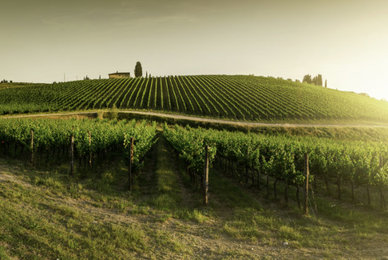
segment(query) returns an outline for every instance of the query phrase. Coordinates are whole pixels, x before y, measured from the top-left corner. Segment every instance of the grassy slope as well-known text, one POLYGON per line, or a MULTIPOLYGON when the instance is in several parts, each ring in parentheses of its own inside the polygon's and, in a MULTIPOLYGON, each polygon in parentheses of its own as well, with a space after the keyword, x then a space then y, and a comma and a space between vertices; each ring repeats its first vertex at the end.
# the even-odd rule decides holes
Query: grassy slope
POLYGON ((62 259, 114 258, 118 259, 145 258, 161 259, 194 258, 254 259, 263 257, 274 258, 374 258, 387 256, 388 230, 388 214, 368 209, 356 208, 346 203, 327 199, 318 201, 319 216, 303 217, 293 202, 286 208, 278 201, 264 199, 264 194, 239 185, 224 176, 215 168, 210 175, 210 204, 208 208, 201 207, 199 194, 189 186, 184 169, 164 140, 160 140, 145 162, 145 168, 137 180, 134 192, 130 194, 125 189, 126 168, 120 163, 111 164, 93 175, 85 179, 69 179, 62 168, 52 171, 32 170, 15 161, 0 160, 0 255, 1 259, 8 257, 62 259))
POLYGON ((177 80, 163 78, 158 80, 157 86, 154 77, 152 85, 144 79, 140 81, 138 88, 144 83, 140 91, 134 91, 137 80, 99 80, 72 82, 62 84, 35 86, 0 90, 0 113, 30 112, 72 109, 75 110, 112 107, 114 105, 119 108, 142 109, 163 111, 214 117, 219 117, 242 120, 265 121, 271 120, 280 121, 289 121, 322 120, 326 122, 334 120, 381 121, 388 122, 388 103, 357 94, 272 78, 245 76, 184 76, 177 80), (179 102, 175 104, 174 94, 179 102), (185 110, 183 103, 187 104, 185 110), (192 86, 188 88, 184 86, 192 86))
POLYGON ((17 82, 13 83, 0 83, 0 90, 2 89, 15 88, 28 87, 37 86, 41 87, 46 85, 48 84, 36 83, 22 83, 17 82))

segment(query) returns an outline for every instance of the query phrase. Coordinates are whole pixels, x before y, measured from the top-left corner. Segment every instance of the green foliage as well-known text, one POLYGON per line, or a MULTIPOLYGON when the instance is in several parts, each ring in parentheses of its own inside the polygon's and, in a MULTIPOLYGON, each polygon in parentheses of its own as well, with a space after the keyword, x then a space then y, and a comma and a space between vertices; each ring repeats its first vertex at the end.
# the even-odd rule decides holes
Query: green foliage
POLYGON ((305 75, 302 81, 304 83, 311 84, 313 82, 312 79, 311 75, 310 74, 306 74, 308 75, 305 75))
POLYGON ((320 74, 319 74, 313 78, 312 82, 314 85, 321 86, 323 85, 322 75, 320 74))
MULTIPOLYGON (((262 193, 247 188, 215 169, 210 174, 211 203, 206 208, 198 207, 192 202, 198 197, 181 180, 183 169, 177 161, 170 147, 159 143, 156 154, 152 154, 145 163, 149 166, 139 176, 139 190, 130 194, 122 189, 122 183, 108 185, 114 176, 126 175, 124 163, 107 165, 100 178, 72 180, 69 184, 69 179, 52 171, 38 171, 24 166, 21 162, 0 160, 2 171, 0 175, 0 222, 1 232, 0 259, 34 259, 38 258, 61 259, 136 259, 140 258, 155 259, 166 258, 171 259, 194 258, 199 254, 208 258, 255 259, 264 252, 269 258, 281 258, 285 255, 295 258, 312 258, 381 258, 381 250, 386 248, 388 229, 386 212, 351 206, 346 201, 339 203, 319 195, 318 204, 319 212, 318 216, 303 217, 293 206, 285 208, 282 204, 264 199, 262 193), (153 159, 159 162, 153 165, 153 159)), ((360 147, 356 154, 363 155, 365 143, 353 142, 336 142, 325 139, 272 137, 261 135, 206 131, 205 136, 217 135, 217 139, 232 139, 224 141, 231 147, 225 146, 229 154, 243 161, 243 154, 251 154, 260 138, 260 158, 269 155, 270 169, 274 169, 277 154, 270 152, 283 142, 286 151, 291 149, 285 144, 294 145, 295 167, 299 169, 299 149, 294 143, 316 147, 316 154, 322 149, 322 157, 338 144, 341 152, 346 153, 360 147), (235 144, 237 151, 230 151, 235 144)), ((374 157, 376 144, 370 144, 372 153, 364 158, 374 157)), ((385 165, 387 157, 386 152, 380 165, 385 165)), ((279 156, 283 157, 286 153, 279 151, 279 156)), ((217 158, 221 151, 217 146, 217 158)), ((348 155, 353 160, 355 154, 348 155)))
POLYGON ((70 143, 70 137, 74 135, 74 143, 77 156, 81 158, 85 158, 92 154, 96 155, 102 153, 106 153, 107 150, 124 151, 127 159, 129 158, 128 149, 128 140, 132 137, 136 139, 134 150, 134 167, 140 167, 140 162, 155 142, 156 130, 156 123, 151 126, 145 121, 138 123, 134 120, 129 122, 125 120, 120 121, 114 120, 92 120, 88 119, 84 120, 78 120, 74 119, 68 120, 39 119, 35 120, 31 119, 6 119, 0 121, 0 147, 3 151, 10 144, 17 144, 25 147, 27 151, 30 149, 31 131, 34 130, 34 151, 53 151, 68 150, 70 143))
POLYGON ((336 141, 322 138, 304 137, 271 136, 214 130, 186 128, 176 126, 172 129, 165 126, 164 134, 186 162, 200 172, 203 168, 204 163, 203 158, 203 143, 209 143, 217 152, 217 157, 226 158, 241 165, 251 168, 289 184, 300 185, 304 183, 304 176, 305 154, 309 154, 311 182, 315 177, 328 178, 334 177, 341 181, 350 181, 358 185, 367 185, 388 188, 388 146, 383 143, 373 143, 342 141, 336 141))
POLYGON ((33 85, 0 89, 0 114, 95 109, 111 108, 115 106, 119 109, 144 109, 232 119, 260 121, 265 120, 368 120, 388 122, 388 103, 357 94, 316 87, 312 85, 305 84, 267 77, 210 75, 212 76, 175 76, 151 78, 110 79, 79 81, 46 85, 33 85))
POLYGON ((111 146, 118 145, 123 143, 124 133, 135 127, 135 121, 129 122, 124 121, 92 120, 63 120, 41 119, 37 120, 29 119, 9 119, 5 120, 0 120, 0 139, 6 142, 17 142, 29 148, 31 136, 31 130, 34 130, 34 150, 43 147, 47 149, 57 147, 68 147, 71 134, 75 139, 75 147, 80 156, 85 155, 91 152, 96 153, 111 146), (90 147, 88 137, 90 132, 92 140, 90 147))
MULTIPOLYGON (((309 74, 305 75, 303 79, 303 83, 312 84, 313 84, 317 86, 323 86, 323 81, 322 76, 323 75, 319 74, 316 76, 312 78, 313 77, 309 74)), ((327 81, 325 81, 325 87, 327 87, 327 81)))
POLYGON ((210 165, 214 160, 217 150, 214 142, 210 141, 205 134, 205 132, 200 129, 195 129, 188 127, 184 128, 176 126, 176 127, 172 129, 165 125, 164 130, 164 135, 166 138, 179 153, 179 155, 188 165, 188 167, 195 171, 197 174, 201 174, 204 168, 205 162, 205 146, 209 146, 208 155, 210 165))
POLYGON ((133 161, 134 167, 139 167, 141 162, 141 161, 157 140, 155 139, 156 133, 156 122, 152 126, 148 126, 144 120, 143 123, 139 125, 135 128, 132 128, 131 130, 124 133, 124 138, 123 142, 125 151, 125 158, 129 159, 130 157, 131 142, 131 138, 134 138, 133 161))
POLYGON ((134 73, 135 77, 142 77, 142 66, 140 62, 138 61, 135 66, 135 68, 134 73))

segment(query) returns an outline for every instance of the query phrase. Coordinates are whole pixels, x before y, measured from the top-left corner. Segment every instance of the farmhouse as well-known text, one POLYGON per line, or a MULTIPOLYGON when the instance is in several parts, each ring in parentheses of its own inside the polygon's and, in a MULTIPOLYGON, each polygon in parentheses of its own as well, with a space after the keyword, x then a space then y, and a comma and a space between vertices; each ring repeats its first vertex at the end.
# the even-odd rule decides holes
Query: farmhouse
POLYGON ((111 79, 124 78, 130 78, 130 73, 128 72, 115 72, 117 73, 113 73, 109 74, 109 78, 111 79))

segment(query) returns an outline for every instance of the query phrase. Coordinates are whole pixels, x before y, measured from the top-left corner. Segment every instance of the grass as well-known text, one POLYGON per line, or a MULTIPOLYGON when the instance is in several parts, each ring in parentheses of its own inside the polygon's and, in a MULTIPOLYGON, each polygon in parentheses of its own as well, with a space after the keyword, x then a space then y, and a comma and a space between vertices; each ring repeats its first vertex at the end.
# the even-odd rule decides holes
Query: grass
POLYGON ((317 200, 319 215, 303 216, 291 200, 287 208, 281 202, 265 198, 265 191, 260 192, 242 185, 223 175, 220 169, 215 168, 210 171, 210 203, 208 207, 202 207, 199 191, 192 187, 183 166, 164 139, 160 137, 159 141, 145 160, 145 167, 137 175, 133 192, 126 191, 126 168, 120 160, 100 167, 96 173, 88 173, 86 177, 69 178, 63 169, 43 170, 31 169, 19 161, 10 159, 0 159, 0 259, 171 259, 291 259, 328 258, 332 259, 379 258, 388 257, 388 220, 386 212, 354 206, 344 200, 340 202, 324 197, 317 200))
POLYGON ((6 253, 6 249, 2 246, 0 246, 0 259, 7 260, 9 260, 10 259, 8 255, 6 253))

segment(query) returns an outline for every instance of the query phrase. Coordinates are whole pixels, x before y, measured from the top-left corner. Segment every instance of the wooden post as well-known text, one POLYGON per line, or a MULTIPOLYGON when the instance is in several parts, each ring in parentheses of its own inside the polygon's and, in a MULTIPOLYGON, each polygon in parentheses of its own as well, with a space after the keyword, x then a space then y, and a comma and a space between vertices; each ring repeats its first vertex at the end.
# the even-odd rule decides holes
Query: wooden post
POLYGON ((34 162, 34 131, 35 130, 31 129, 31 134, 30 147, 31 155, 30 160, 30 162, 33 166, 34 162))
POLYGON ((72 133, 70 140, 70 157, 71 161, 70 162, 70 175, 73 176, 74 174, 74 136, 72 133))
POLYGON ((308 204, 309 196, 308 191, 309 193, 309 157, 307 153, 305 155, 305 181, 304 198, 304 214, 307 215, 309 214, 308 204))
POLYGON ((315 197, 314 190, 312 186, 308 187, 310 188, 311 194, 312 199, 315 212, 315 214, 318 214, 318 211, 316 202, 315 197))
POLYGON ((129 176, 128 177, 128 181, 129 185, 128 187, 130 191, 132 190, 133 182, 132 170, 133 156, 134 150, 133 152, 134 146, 134 138, 131 138, 130 141, 130 156, 128 172, 129 176))
POLYGON ((206 144, 205 149, 205 159, 204 176, 203 180, 204 182, 203 184, 204 188, 204 205, 208 205, 208 186, 209 164, 209 159, 208 152, 209 148, 206 144))
MULTIPOLYGON (((380 185, 379 189, 380 197, 380 201, 381 209, 385 209, 385 201, 383 189, 380 185)), ((382 155, 380 155, 379 160, 379 165, 381 169, 384 165, 384 160, 382 155)))
POLYGON ((384 165, 384 159, 382 155, 380 155, 379 160, 379 166, 381 169, 384 165))
POLYGON ((92 165, 92 155, 91 146, 92 138, 91 133, 92 132, 88 131, 89 147, 89 166, 91 169, 92 165))

